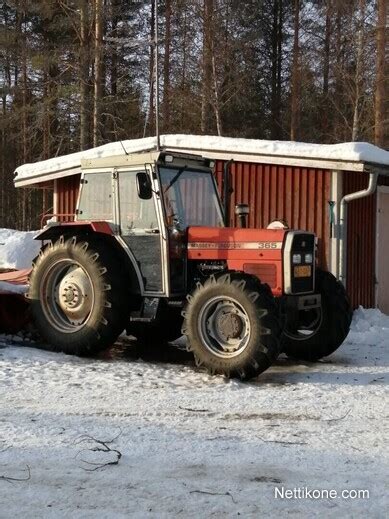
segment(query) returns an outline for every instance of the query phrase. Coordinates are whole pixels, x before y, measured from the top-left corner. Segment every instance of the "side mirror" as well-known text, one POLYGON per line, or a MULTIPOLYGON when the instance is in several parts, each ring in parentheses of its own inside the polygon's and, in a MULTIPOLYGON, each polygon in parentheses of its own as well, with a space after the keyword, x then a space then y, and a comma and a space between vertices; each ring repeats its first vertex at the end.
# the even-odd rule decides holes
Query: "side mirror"
POLYGON ((152 190, 151 181, 149 175, 145 172, 138 172, 136 175, 137 192, 140 199, 147 200, 151 198, 152 196, 152 190))

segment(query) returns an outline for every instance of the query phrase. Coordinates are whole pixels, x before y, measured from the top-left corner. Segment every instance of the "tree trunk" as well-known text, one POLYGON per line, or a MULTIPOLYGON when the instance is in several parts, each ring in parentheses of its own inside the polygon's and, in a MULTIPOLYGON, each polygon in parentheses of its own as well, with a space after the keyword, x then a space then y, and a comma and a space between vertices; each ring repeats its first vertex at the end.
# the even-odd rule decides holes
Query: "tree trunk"
POLYGON ((294 0, 294 30, 293 53, 292 73, 291 96, 291 118, 290 139, 293 141, 298 140, 299 124, 300 91, 300 56, 299 41, 300 7, 300 0, 294 0))
POLYGON ((377 66, 375 101, 375 144, 382 147, 389 144, 389 142, 385 142, 385 137, 389 137, 389 136, 385 136, 385 126, 387 127, 389 123, 385 121, 386 114, 385 105, 385 59, 386 37, 387 39, 386 30, 387 18, 389 14, 387 4, 387 0, 378 0, 377 36, 377 66))
POLYGON ((366 0, 359 0, 359 24, 357 36, 356 61, 355 70, 355 93, 353 117, 352 134, 352 141, 358 141, 360 130, 360 110, 361 98, 363 94, 363 54, 365 37, 364 36, 365 1, 366 0))
POLYGON ((221 113, 220 109, 219 90, 217 79, 216 62, 214 52, 212 49, 212 71, 213 75, 214 93, 214 109, 216 121, 217 131, 218 136, 222 136, 223 132, 221 113))
POLYGON ((202 82, 202 94, 201 117, 201 133, 205 134, 210 133, 211 128, 210 115, 212 108, 210 103, 212 92, 212 22, 214 5, 213 4, 213 0, 204 0, 203 23, 203 59, 202 82))
POLYGON ((87 149, 89 142, 89 132, 88 109, 88 93, 89 71, 88 48, 88 0, 80 0, 80 54, 79 58, 80 62, 80 139, 80 149, 83 150, 87 149))
POLYGON ((103 4, 102 0, 95 0, 95 38, 94 61, 94 99, 93 122, 93 143, 94 147, 98 146, 101 141, 101 134, 100 130, 101 118, 102 84, 102 52, 103 20, 103 4))
POLYGON ((170 91, 171 87, 170 80, 170 60, 171 38, 171 0, 166 0, 165 5, 165 42, 163 82, 164 82, 163 101, 163 114, 164 128, 165 132, 168 132, 170 128, 170 91))
POLYGON ((180 131, 187 128, 187 119, 185 113, 185 94, 186 90, 187 68, 187 51, 188 53, 187 44, 188 29, 187 12, 184 8, 183 19, 183 26, 182 49, 182 60, 181 83, 181 89, 180 112, 180 131))
MULTIPOLYGON (((150 135, 154 135, 155 131, 155 120, 154 116, 155 112, 155 94, 154 90, 155 58, 155 52, 154 45, 150 45, 150 50, 149 75, 149 103, 148 118, 145 126, 144 137, 145 137, 147 133, 150 135), (146 126, 148 126, 148 132, 146 130, 146 126)), ((150 26, 150 41, 153 42, 155 35, 155 19, 156 21, 155 5, 152 1, 151 11, 150 26)))
POLYGON ((272 57, 271 74, 271 138, 276 139, 280 138, 281 122, 281 107, 282 55, 283 25, 283 5, 282 0, 274 0, 273 7, 272 32, 271 35, 271 53, 272 57))
POLYGON ((330 58, 331 44, 331 28, 332 0, 327 0, 325 20, 325 32, 324 36, 323 59, 323 95, 321 111, 322 129, 323 140, 326 142, 328 138, 329 128, 329 108, 328 104, 329 90, 330 58))

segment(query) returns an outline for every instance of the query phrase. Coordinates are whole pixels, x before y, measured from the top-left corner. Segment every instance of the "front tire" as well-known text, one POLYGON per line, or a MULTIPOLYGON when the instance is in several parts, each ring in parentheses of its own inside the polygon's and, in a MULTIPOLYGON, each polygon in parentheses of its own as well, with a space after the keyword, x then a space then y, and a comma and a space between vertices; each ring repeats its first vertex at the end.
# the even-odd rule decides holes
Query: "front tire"
POLYGON ((46 342, 43 347, 48 350, 80 355, 94 354, 103 350, 112 345, 125 327, 126 289, 120 275, 121 267, 113 252, 107 252, 106 244, 95 237, 74 237, 65 239, 62 235, 54 244, 47 245, 36 258, 30 278, 29 298, 31 302, 31 312, 39 333, 46 342))
POLYGON ((316 318, 312 317, 312 327, 306 326, 300 330, 301 321, 307 323, 307 319, 302 310, 300 317, 300 322, 288 322, 288 316, 282 337, 281 348, 289 357, 309 361, 316 361, 331 354, 340 347, 348 335, 352 319, 352 309, 344 287, 330 272, 316 270, 316 292, 321 294, 321 307, 316 318))
POLYGON ((188 303, 183 313, 184 318, 183 331, 187 338, 188 350, 193 352, 197 366, 204 365, 210 373, 245 379, 253 378, 267 369, 278 357, 280 329, 275 302, 270 290, 253 276, 233 272, 216 276, 211 276, 203 283, 199 282, 193 293, 188 296, 188 303))

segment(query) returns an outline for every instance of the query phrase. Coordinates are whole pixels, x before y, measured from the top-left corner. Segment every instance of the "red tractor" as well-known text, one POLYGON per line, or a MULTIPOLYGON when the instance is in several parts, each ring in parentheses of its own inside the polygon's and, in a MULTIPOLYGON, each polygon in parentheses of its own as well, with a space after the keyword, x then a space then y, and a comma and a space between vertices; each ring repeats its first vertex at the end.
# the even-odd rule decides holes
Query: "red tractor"
MULTIPOLYGON (((293 357, 312 361, 328 355, 338 348, 347 336, 351 320, 351 309, 343 286, 330 274, 315 268, 315 235, 309 232, 283 229, 226 228, 224 214, 212 169, 213 162, 198 156, 162 151, 83 161, 79 198, 74 223, 49 223, 37 237, 42 243, 42 248, 33 265, 28 295, 34 320, 49 349, 79 355, 93 354, 110 346, 124 330, 141 340, 172 341, 184 334, 197 363, 212 372, 245 379, 255 376, 267 369, 282 351, 293 357)), ((243 222, 247 206, 237 206, 243 222)))

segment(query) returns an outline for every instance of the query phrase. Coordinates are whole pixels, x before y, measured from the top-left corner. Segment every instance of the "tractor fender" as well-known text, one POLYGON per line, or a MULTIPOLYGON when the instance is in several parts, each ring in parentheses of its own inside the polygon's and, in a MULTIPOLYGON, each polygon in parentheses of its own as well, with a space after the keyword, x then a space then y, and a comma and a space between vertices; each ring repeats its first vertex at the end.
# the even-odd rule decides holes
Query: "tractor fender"
POLYGON ((50 223, 35 236, 34 239, 43 241, 56 239, 59 235, 67 235, 76 232, 90 233, 90 232, 110 235, 114 234, 112 226, 109 222, 103 221, 85 221, 81 222, 75 221, 77 222, 56 222, 50 223))
POLYGON ((91 235, 95 239, 106 242, 107 249, 111 249, 113 253, 120 259, 120 264, 124 266, 123 278, 123 284, 128 280, 129 294, 141 296, 144 292, 144 282, 137 262, 133 253, 121 238, 113 232, 112 224, 105 222, 67 222, 65 223, 52 223, 36 235, 34 239, 42 241, 42 248, 46 246, 43 242, 48 241, 54 242, 62 236, 66 238, 73 236, 81 236, 86 239, 91 235))

